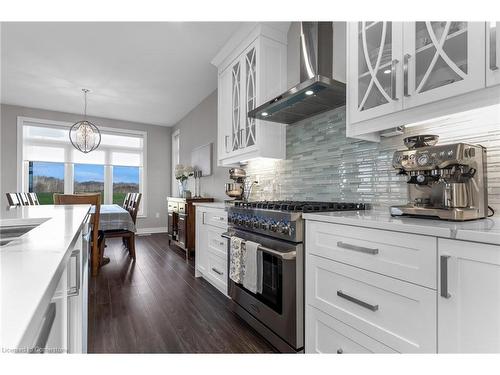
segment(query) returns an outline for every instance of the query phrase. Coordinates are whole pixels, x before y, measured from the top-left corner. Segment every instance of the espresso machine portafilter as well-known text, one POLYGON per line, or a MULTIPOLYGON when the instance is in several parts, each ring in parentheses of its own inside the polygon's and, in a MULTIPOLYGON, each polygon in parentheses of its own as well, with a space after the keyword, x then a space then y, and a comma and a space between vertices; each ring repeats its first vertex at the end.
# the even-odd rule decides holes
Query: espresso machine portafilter
POLYGON ((406 205, 389 207, 392 216, 400 216, 433 217, 446 220, 461 221, 483 218, 488 215, 487 177, 486 168, 486 150, 483 146, 460 143, 444 145, 436 145, 438 137, 430 135, 407 137, 405 143, 409 149, 395 152, 393 158, 393 167, 398 170, 400 175, 407 175, 408 201, 406 205))

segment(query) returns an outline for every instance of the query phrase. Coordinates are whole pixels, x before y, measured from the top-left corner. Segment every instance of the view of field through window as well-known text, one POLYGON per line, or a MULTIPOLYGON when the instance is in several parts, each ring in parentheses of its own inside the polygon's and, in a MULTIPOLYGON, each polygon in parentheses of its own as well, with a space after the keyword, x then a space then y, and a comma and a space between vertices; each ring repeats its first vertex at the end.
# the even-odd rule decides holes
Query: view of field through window
MULTIPOLYGON (((29 191, 37 193, 40 204, 53 204, 53 193, 64 193, 64 163, 43 162, 29 161, 29 191)), ((82 193, 97 192, 101 193, 103 203, 104 201, 105 179, 104 166, 92 164, 74 164, 74 193, 82 193)), ((122 204, 127 193, 132 193, 139 192, 139 167, 121 166, 113 166, 113 193, 112 202, 116 204, 122 204)))

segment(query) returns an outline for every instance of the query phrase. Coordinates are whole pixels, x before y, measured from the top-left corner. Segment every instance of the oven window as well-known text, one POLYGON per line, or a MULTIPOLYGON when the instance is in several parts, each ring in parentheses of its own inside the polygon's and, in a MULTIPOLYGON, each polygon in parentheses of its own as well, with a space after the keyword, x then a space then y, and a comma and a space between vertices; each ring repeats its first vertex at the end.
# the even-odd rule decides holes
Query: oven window
POLYGON ((262 268, 263 283, 262 294, 256 294, 255 297, 280 314, 282 313, 282 260, 267 253, 263 253, 263 270, 262 268))

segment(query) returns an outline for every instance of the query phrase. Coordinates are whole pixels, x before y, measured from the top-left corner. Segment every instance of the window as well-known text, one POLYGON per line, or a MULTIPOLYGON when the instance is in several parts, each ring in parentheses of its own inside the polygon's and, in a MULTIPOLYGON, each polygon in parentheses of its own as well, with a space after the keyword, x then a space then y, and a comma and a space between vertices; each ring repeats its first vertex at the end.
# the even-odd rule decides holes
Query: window
POLYGON ((139 192, 139 186, 140 176, 138 167, 113 166, 113 203, 118 204, 122 204, 124 200, 127 193, 135 193, 139 192))
POLYGON ((28 180, 29 187, 28 191, 37 193, 40 204, 53 204, 53 193, 64 193, 64 163, 44 162, 35 162, 31 161, 29 164, 29 182, 28 180))
POLYGON ((172 173, 172 179, 171 177, 172 185, 171 190, 172 194, 172 196, 176 190, 177 192, 177 181, 175 177, 175 168, 180 162, 180 132, 178 128, 172 135, 172 163, 171 167, 172 173))
POLYGON ((104 165, 88 164, 74 164, 74 193, 101 193, 101 201, 104 202, 104 165))
POLYGON ((69 129, 72 124, 52 121, 18 117, 19 161, 22 172, 18 176, 20 191, 37 192, 41 204, 53 204, 52 194, 56 192, 71 194, 76 193, 97 192, 101 193, 103 204, 109 204, 114 203, 122 205, 126 193, 133 192, 143 193, 138 215, 146 215, 144 208, 147 198, 144 193, 145 189, 145 158, 147 133, 146 132, 115 129, 100 127, 102 136, 101 143, 98 149, 88 154, 84 154, 74 148, 69 141, 68 134, 69 129))

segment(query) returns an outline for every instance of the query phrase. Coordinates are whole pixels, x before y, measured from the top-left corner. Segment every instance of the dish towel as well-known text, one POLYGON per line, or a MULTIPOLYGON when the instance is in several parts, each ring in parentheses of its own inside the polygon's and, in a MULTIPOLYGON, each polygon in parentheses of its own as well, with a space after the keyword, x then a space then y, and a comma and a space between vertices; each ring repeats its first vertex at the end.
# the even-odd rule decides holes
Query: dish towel
POLYGON ((259 274, 261 274, 259 264, 259 252, 258 250, 259 244, 255 242, 250 241, 246 241, 243 251, 243 285, 246 289, 255 294, 262 292, 262 286, 259 287, 259 274))
POLYGON ((232 236, 230 242, 230 264, 229 275, 230 279, 237 283, 242 284, 242 263, 243 251, 244 243, 242 239, 238 237, 232 236))

